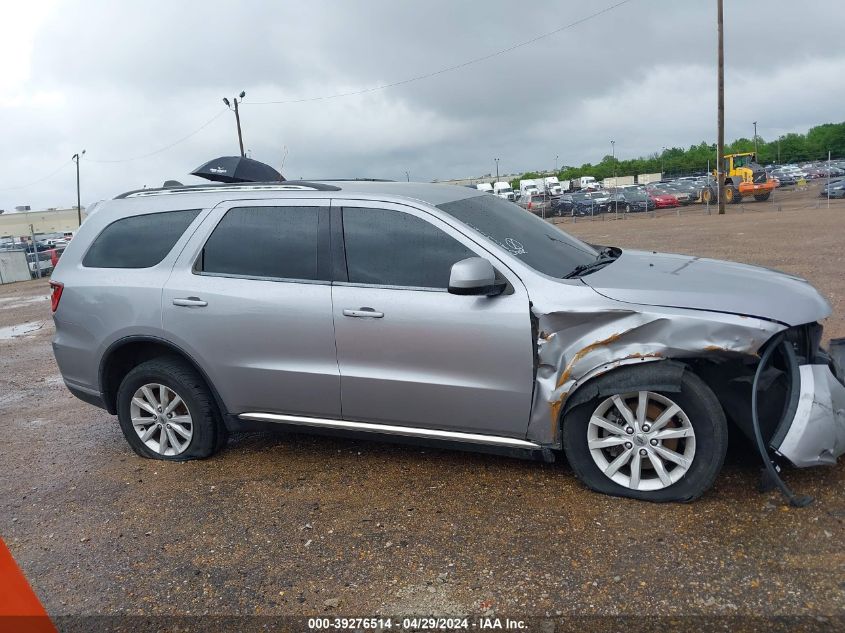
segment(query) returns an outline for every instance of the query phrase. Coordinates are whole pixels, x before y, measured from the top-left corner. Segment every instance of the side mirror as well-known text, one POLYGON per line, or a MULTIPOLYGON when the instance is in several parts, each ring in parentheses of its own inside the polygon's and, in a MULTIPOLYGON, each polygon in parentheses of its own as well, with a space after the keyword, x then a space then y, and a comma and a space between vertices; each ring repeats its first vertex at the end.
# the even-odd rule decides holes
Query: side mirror
POLYGON ((448 293, 459 295, 494 296, 502 293, 506 286, 505 282, 497 281, 495 269, 489 261, 480 257, 472 257, 456 262, 451 268, 448 293))

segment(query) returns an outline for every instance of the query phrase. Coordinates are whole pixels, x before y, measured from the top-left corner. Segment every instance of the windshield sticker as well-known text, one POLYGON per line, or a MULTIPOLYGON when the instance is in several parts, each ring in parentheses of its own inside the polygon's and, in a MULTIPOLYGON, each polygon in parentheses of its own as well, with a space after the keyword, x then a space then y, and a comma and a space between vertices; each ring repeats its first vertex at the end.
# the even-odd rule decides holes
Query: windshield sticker
POLYGON ((509 251, 515 255, 522 255, 527 254, 522 244, 518 240, 509 237, 505 239, 502 245, 509 251))

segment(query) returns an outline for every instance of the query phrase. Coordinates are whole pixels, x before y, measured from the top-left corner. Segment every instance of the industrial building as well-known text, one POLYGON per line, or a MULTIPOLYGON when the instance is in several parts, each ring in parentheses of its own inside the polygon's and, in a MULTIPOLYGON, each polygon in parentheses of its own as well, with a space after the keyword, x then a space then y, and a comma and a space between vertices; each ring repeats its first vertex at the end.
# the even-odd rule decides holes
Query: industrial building
MULTIPOLYGON (((71 208, 51 209, 37 211, 7 212, 0 215, 0 237, 18 237, 29 236, 32 231, 38 234, 76 231, 79 225, 78 213, 76 207, 71 208)), ((86 211, 83 207, 81 215, 84 221, 86 215, 86 211)))

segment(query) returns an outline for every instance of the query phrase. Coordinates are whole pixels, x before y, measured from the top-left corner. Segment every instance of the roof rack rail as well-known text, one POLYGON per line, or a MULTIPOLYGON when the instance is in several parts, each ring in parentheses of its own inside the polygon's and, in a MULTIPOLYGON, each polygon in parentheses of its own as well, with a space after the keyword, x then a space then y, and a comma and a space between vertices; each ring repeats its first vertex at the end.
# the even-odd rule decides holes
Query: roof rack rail
POLYGON ((176 187, 145 188, 128 191, 115 197, 114 199, 123 199, 133 197, 139 197, 159 195, 169 195, 181 193, 209 193, 223 190, 230 191, 260 191, 264 190, 275 191, 305 191, 309 190, 316 191, 341 191, 340 187, 320 182, 304 181, 284 181, 282 182, 252 182, 187 185, 176 187))

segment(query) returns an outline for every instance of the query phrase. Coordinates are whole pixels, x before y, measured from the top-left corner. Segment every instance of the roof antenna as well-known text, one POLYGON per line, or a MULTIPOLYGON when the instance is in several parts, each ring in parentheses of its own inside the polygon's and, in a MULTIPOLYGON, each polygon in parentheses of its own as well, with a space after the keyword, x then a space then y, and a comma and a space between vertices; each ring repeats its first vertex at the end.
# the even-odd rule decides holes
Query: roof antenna
POLYGON ((279 171, 280 175, 279 182, 283 182, 285 179, 282 174, 288 153, 288 149, 286 145, 283 147, 284 151, 284 152, 281 164, 279 171))

